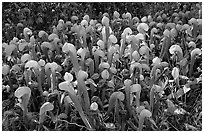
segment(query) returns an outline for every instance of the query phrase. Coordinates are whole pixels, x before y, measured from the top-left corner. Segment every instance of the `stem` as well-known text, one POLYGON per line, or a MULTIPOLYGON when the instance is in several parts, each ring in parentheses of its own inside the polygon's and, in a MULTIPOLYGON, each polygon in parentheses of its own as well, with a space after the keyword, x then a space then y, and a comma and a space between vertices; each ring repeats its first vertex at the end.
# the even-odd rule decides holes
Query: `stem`
POLYGON ((151 110, 149 111, 153 112, 154 100, 154 87, 153 85, 150 91, 150 108, 151 110))
POLYGON ((95 72, 98 72, 99 64, 99 56, 96 54, 94 54, 95 67, 95 72))
POLYGON ((138 131, 142 131, 144 122, 144 117, 141 117, 140 115, 139 120, 139 124, 138 131))
POLYGON ((33 60, 37 61, 37 53, 36 53, 34 44, 32 44, 32 49, 31 50, 33 58, 33 60))
POLYGON ((123 35, 122 38, 123 39, 121 44, 120 51, 120 59, 122 56, 125 48, 126 36, 127 35, 123 35))
POLYGON ((192 58, 191 56, 191 60, 189 73, 189 77, 191 77, 193 72, 193 68, 195 61, 195 54, 192 58))
POLYGON ((86 87, 83 77, 79 77, 81 76, 79 74, 77 78, 78 86, 79 96, 81 97, 83 95, 82 99, 81 103, 82 101, 82 105, 85 105, 83 106, 86 112, 88 112, 89 111, 90 103, 88 92, 86 88, 86 87))
POLYGON ((126 97, 126 106, 128 111, 127 118, 127 119, 132 116, 132 112, 130 104, 130 85, 129 84, 125 87, 126 97))
POLYGON ((106 25, 105 27, 106 39, 104 43, 105 43, 105 49, 107 52, 108 48, 108 39, 110 35, 109 26, 110 25, 106 25))

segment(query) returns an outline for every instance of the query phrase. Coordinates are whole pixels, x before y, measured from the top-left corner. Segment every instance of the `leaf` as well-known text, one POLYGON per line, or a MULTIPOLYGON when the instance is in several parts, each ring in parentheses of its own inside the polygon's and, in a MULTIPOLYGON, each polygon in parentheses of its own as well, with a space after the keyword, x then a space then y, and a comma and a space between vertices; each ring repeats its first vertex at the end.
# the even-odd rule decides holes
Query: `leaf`
POLYGON ((98 104, 95 102, 93 102, 90 107, 90 109, 96 111, 98 108, 98 104))
POLYGON ((107 69, 103 70, 103 72, 101 74, 101 76, 102 78, 107 80, 109 77, 109 73, 107 69))
POLYGON ((68 82, 71 82, 73 79, 73 75, 70 73, 66 72, 64 76, 64 80, 68 82))
POLYGON ((176 67, 174 67, 172 71, 172 75, 174 79, 174 80, 178 78, 179 76, 179 69, 176 67))
POLYGON ((25 113, 27 113, 27 106, 31 95, 31 91, 29 87, 23 86, 25 87, 18 87, 18 88, 15 92, 14 94, 16 98, 17 96, 18 99, 22 98, 22 102, 20 104, 19 102, 20 106, 24 112, 25 113))

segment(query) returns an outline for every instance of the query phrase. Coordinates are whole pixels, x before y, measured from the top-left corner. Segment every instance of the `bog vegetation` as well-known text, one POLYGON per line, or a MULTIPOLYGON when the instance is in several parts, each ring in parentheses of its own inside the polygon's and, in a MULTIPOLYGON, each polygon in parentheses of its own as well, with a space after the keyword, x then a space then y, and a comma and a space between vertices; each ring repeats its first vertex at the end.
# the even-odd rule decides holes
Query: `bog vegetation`
POLYGON ((3 3, 2 31, 2 130, 13 131, 21 130, 28 131, 88 131, 92 130, 103 131, 190 131, 188 130, 198 131, 202 130, 202 17, 202 3, 167 3, 17 3, 13 2, 11 3, 3 3))

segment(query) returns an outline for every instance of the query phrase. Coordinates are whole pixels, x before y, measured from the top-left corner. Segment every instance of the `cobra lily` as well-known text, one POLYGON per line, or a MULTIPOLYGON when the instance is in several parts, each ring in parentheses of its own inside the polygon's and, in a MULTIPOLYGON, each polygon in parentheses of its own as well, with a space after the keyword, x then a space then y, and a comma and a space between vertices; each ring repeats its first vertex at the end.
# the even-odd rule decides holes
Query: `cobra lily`
POLYGON ((96 48, 97 47, 93 47, 92 50, 93 56, 94 54, 95 68, 96 73, 98 71, 99 63, 100 62, 99 58, 103 58, 102 59, 106 56, 105 55, 104 51, 101 50, 96 48))
POLYGON ((53 46, 48 42, 44 42, 41 44, 41 48, 44 54, 48 60, 49 62, 50 59, 48 55, 48 51, 50 50, 51 52, 53 50, 53 46))
POLYGON ((51 77, 49 76, 53 77, 51 79, 50 78, 48 78, 48 82, 49 80, 50 79, 51 82, 51 92, 52 92, 57 88, 55 88, 57 83, 56 82, 56 72, 59 67, 59 65, 55 62, 51 62, 53 63, 47 63, 45 66, 45 71, 47 75, 48 76, 46 77, 51 77), (49 72, 50 70, 51 72, 52 73, 49 72))
POLYGON ((78 73, 77 77, 78 87, 79 96, 81 97, 83 95, 82 99, 81 100, 82 105, 84 105, 83 107, 85 111, 88 111, 90 106, 90 102, 88 93, 86 87, 85 83, 85 79, 89 78, 88 77, 88 74, 84 71, 80 70, 78 73))
POLYGON ((12 55, 17 49, 17 46, 14 44, 8 44, 10 45, 5 45, 6 58, 7 57, 8 57, 12 55))
POLYGON ((146 61, 144 62, 148 64, 147 65, 149 64, 149 60, 150 52, 149 54, 150 50, 149 47, 146 45, 144 45, 140 47, 139 52, 141 56, 145 57, 146 61))
POLYGON ((140 23, 137 27, 138 32, 143 34, 147 34, 145 33, 149 30, 149 26, 145 23, 140 23))
POLYGON ((124 82, 125 88, 125 92, 126 96, 125 94, 126 100, 126 104, 129 116, 128 114, 128 117, 131 117, 132 115, 131 105, 130 107, 131 103, 130 105, 130 99, 131 87, 130 87, 132 83, 132 81, 128 79, 127 78, 124 82))
POLYGON ((8 75, 10 71, 10 66, 6 64, 5 63, 2 67, 2 73, 5 77, 6 76, 7 79, 10 87, 11 91, 13 91, 13 84, 12 84, 10 76, 8 75))
POLYGON ((40 115, 39 121, 41 125, 43 123, 45 118, 46 112, 50 111, 54 109, 54 105, 53 104, 49 102, 46 102, 41 106, 39 115, 40 115))
POLYGON ((130 97, 131 102, 130 100, 130 104, 132 104, 132 99, 134 94, 132 93, 136 93, 136 108, 140 106, 140 97, 141 89, 141 85, 139 84, 133 84, 131 87, 130 93, 132 97, 131 99, 130 97))
POLYGON ((162 39, 164 39, 162 45, 160 56, 161 59, 164 60, 168 60, 169 58, 169 53, 168 49, 170 48, 171 44, 171 40, 170 31, 166 29, 163 33, 164 34, 164 38, 162 39))
POLYGON ((115 111, 118 111, 117 107, 118 109, 118 100, 123 101, 124 101, 125 97, 125 96, 122 92, 118 91, 119 92, 113 92, 110 97, 109 101, 108 112, 107 110, 107 115, 109 115, 115 106, 115 111))
POLYGON ((41 58, 38 62, 38 63, 40 66, 41 67, 40 72, 41 81, 45 81, 45 61, 42 59, 41 58))
POLYGON ((23 116, 25 117, 26 116, 28 112, 28 108, 27 108, 31 94, 31 91, 29 87, 23 86, 25 87, 20 87, 16 90, 14 94, 16 98, 17 97, 19 101, 20 102, 16 105, 20 106, 23 111, 23 116))
POLYGON ((108 47, 108 39, 110 35, 110 34, 112 31, 110 27, 109 26, 109 21, 110 21, 108 17, 104 16, 102 19, 102 24, 104 27, 102 29, 102 35, 103 41, 105 45, 105 48, 107 51, 108 47))
POLYGON ((85 57, 87 52, 87 49, 85 48, 81 48, 77 50, 77 54, 80 55, 81 59, 80 57, 81 61, 80 59, 80 64, 83 71, 85 69, 85 65, 84 67, 85 63, 84 65, 85 61, 85 57))
MULTIPOLYGON (((29 74, 29 71, 34 70, 35 73, 37 78, 38 84, 38 88, 41 95, 43 94, 42 85, 41 77, 40 72, 40 66, 37 61, 33 60, 29 60, 25 65, 26 70, 27 68, 28 74, 29 74)), ((31 75, 29 75, 28 76, 27 83, 29 83, 30 78, 31 80, 31 75)))
MULTIPOLYGON (((68 94, 71 99, 74 103, 75 107, 79 113, 83 121, 87 127, 87 128, 92 129, 93 129, 84 113, 82 107, 78 98, 76 95, 76 92, 75 92, 73 87, 71 86, 66 82, 63 82, 59 84, 59 87, 60 89, 65 91, 69 93, 68 94)), ((91 106, 86 107, 88 108, 91 106)))
POLYGON ((88 66, 89 72, 91 77, 94 73, 94 60, 90 58, 88 58, 85 62, 86 66, 88 66))
POLYGON ((73 68, 76 76, 77 74, 78 76, 79 66, 77 56, 77 52, 75 46, 73 44, 69 43, 65 43, 62 48, 62 51, 65 53, 69 53, 69 55, 70 55, 73 66, 73 68))
POLYGON ((87 43, 86 39, 87 37, 86 33, 86 29, 88 26, 88 22, 86 20, 82 20, 81 23, 80 30, 79 33, 81 38, 82 36, 82 40, 83 44, 82 42, 83 46, 82 44, 83 48, 87 48, 87 43))
POLYGON ((202 54, 201 49, 197 48, 195 48, 195 49, 191 51, 191 61, 190 66, 189 75, 191 78, 193 71, 193 69, 195 61, 196 56, 202 54))
POLYGON ((135 37, 135 35, 130 35, 128 39, 130 40, 131 46, 131 50, 130 55, 131 53, 130 60, 132 60, 133 56, 133 52, 136 51, 138 52, 139 48, 139 45, 140 41, 142 38, 138 33, 135 37))
POLYGON ((120 55, 121 58, 124 52, 125 47, 126 37, 132 34, 132 30, 128 27, 125 29, 124 29, 123 33, 121 35, 122 39, 121 40, 120 55))
POLYGON ((114 11, 113 15, 113 19, 118 19, 120 16, 120 14, 116 11, 114 11))
POLYGON ((42 42, 48 41, 48 35, 45 31, 41 30, 40 32, 39 30, 38 37, 42 39, 42 42))
POLYGON ((183 56, 183 52, 180 46, 178 45, 172 45, 169 50, 170 54, 174 54, 172 55, 176 56, 176 60, 178 63, 181 59, 182 61, 183 56))
POLYGON ((198 23, 196 19, 195 18, 191 18, 189 21, 189 25, 193 26, 192 27, 192 35, 194 39, 197 37, 199 29, 198 28, 198 23))
POLYGON ((108 62, 111 66, 112 64, 113 54, 117 51, 115 47, 116 46, 110 46, 108 50, 108 56, 107 54, 108 58, 108 62))
POLYGON ((25 64, 27 62, 31 60, 32 58, 29 54, 25 54, 21 56, 21 63, 25 64))
POLYGON ((142 131, 144 122, 144 120, 146 117, 149 118, 153 115, 152 114, 149 110, 145 109, 144 109, 140 112, 139 119, 139 124, 138 131, 142 131))
POLYGON ((28 37, 32 35, 32 31, 30 29, 26 27, 25 29, 24 27, 23 34, 27 43, 28 42, 30 41, 30 37, 28 37))

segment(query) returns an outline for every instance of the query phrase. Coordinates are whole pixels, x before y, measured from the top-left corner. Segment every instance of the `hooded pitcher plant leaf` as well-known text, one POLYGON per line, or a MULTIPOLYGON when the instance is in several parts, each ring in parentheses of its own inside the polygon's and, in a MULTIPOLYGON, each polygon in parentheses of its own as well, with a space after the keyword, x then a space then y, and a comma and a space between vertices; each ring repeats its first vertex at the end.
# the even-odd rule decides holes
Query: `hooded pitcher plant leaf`
POLYGON ((107 80, 108 79, 110 75, 107 69, 106 69, 102 71, 101 76, 103 79, 107 80))
POLYGON ((17 51, 17 46, 14 44, 8 44, 10 45, 6 46, 5 50, 6 54, 7 57, 12 55, 12 54, 16 49, 17 51))
POLYGON ((175 81, 179 76, 179 69, 176 67, 174 67, 172 71, 172 75, 175 81))
POLYGON ((32 31, 27 27, 23 29, 23 34, 27 43, 28 42, 31 41, 29 39, 29 35, 32 35, 32 31))
POLYGON ((149 118, 153 115, 152 114, 149 110, 145 109, 144 109, 140 112, 139 119, 139 124, 138 131, 142 131, 143 127, 144 121, 145 118, 149 118))
POLYGON ((16 90, 14 94, 16 98, 17 96, 18 99, 22 99, 22 103, 21 101, 20 106, 24 113, 23 112, 24 116, 28 113, 28 108, 27 108, 29 100, 31 95, 31 91, 29 87, 23 86, 25 87, 20 87, 16 90))
POLYGON ((62 51, 65 53, 69 53, 69 54, 71 58, 71 60, 73 64, 74 72, 75 70, 75 74, 76 76, 79 70, 79 66, 77 57, 77 53, 76 49, 74 45, 70 43, 65 43, 62 48, 62 51))
POLYGON ((41 106, 39 116, 40 114, 39 122, 42 123, 44 122, 45 115, 47 111, 50 111, 54 109, 54 105, 49 102, 46 102, 41 106))
POLYGON ((130 87, 132 83, 133 82, 129 79, 126 79, 124 82, 125 87, 125 91, 126 97, 125 95, 126 99, 126 104, 129 115, 127 116, 130 117, 132 116, 132 112, 131 108, 130 104, 131 106, 130 99, 131 87, 130 87))
POLYGON ((29 60, 25 65, 25 68, 28 69, 28 68, 30 69, 28 70, 33 69, 37 78, 38 84, 38 88, 42 96, 43 92, 42 88, 41 73, 41 67, 37 61, 33 60, 29 60))
POLYGON ((108 50, 108 63, 111 65, 112 64, 113 54, 117 51, 115 47, 116 46, 110 46, 108 50))
POLYGON ((136 93, 136 107, 139 107, 140 105, 140 97, 141 89, 141 85, 139 84, 133 84, 131 87, 130 93, 133 94, 131 93, 136 93))
POLYGON ((73 75, 70 73, 66 72, 64 76, 64 80, 70 83, 73 79, 73 75))
POLYGON ((91 77, 93 75, 95 70, 94 69, 94 60, 90 58, 89 58, 85 61, 86 66, 88 66, 89 71, 91 77))
POLYGON ((113 109, 117 101, 118 100, 123 101, 125 97, 123 93, 119 91, 120 92, 113 92, 110 97, 109 101, 108 112, 107 110, 107 114, 108 116, 113 109))
MULTIPOLYGON (((62 90, 63 90, 67 91, 69 96, 74 103, 75 106, 81 117, 83 121, 87 127, 88 128, 92 129, 91 125, 90 124, 83 111, 82 107, 78 98, 75 91, 74 90, 72 86, 70 86, 67 82, 63 82, 59 84, 59 88, 62 90)), ((90 106, 89 104, 88 109, 90 106)))
POLYGON ((83 107, 84 110, 85 108, 85 111, 88 111, 90 106, 90 102, 88 92, 86 87, 85 80, 86 78, 87 80, 88 76, 87 72, 80 70, 78 73, 77 80, 78 84, 78 88, 79 96, 83 98, 81 100, 83 107))
POLYGON ((196 48, 192 50, 191 53, 191 61, 190 65, 189 76, 192 76, 194 64, 195 62, 195 57, 198 55, 202 54, 202 53, 201 49, 197 48, 196 48))
POLYGON ((33 58, 28 54, 23 54, 25 55, 21 56, 21 63, 26 63, 26 62, 31 60, 33 58))
POLYGON ((3 75, 7 75, 8 74, 10 70, 10 66, 6 64, 5 63, 2 67, 2 73, 3 75))

